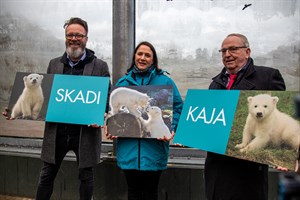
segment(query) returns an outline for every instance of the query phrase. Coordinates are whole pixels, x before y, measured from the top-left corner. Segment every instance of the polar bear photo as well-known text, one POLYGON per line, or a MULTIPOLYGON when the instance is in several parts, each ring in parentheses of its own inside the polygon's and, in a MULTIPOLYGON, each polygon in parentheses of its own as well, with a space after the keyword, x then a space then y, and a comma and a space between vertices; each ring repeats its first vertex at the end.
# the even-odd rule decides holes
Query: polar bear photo
POLYGON ((165 136, 166 138, 170 138, 171 136, 170 130, 164 122, 163 118, 162 117, 162 112, 160 108, 156 106, 151 106, 146 109, 146 111, 148 115, 148 119, 146 120, 144 120, 141 116, 140 119, 144 128, 146 132, 149 132, 151 138, 162 138, 165 136))
POLYGON ((38 74, 33 73, 23 77, 24 84, 24 88, 20 96, 19 96, 17 101, 13 107, 11 117, 14 118, 31 119, 36 120, 38 117, 42 107, 44 101, 44 97, 41 85, 44 77, 43 76, 38 74))
POLYGON ((111 91, 109 102, 110 110, 106 118, 107 129, 111 135, 121 137, 144 138, 162 138, 166 137, 170 139, 171 135, 170 130, 172 125, 173 101, 173 89, 171 85, 167 85, 151 86, 147 85, 143 86, 117 87, 111 91))
POLYGON ((151 98, 146 94, 133 89, 128 88, 124 87, 119 87, 111 91, 109 105, 110 103, 110 110, 109 114, 110 116, 118 113, 126 111, 128 113, 130 113, 139 118, 141 116, 141 112, 145 110, 150 104, 151 98))
POLYGON ((299 148, 300 136, 300 123, 287 114, 282 112, 277 109, 277 104, 280 99, 276 96, 272 96, 268 94, 261 94, 254 96, 250 96, 247 98, 248 104, 248 114, 244 128, 242 142, 234 147, 238 148, 242 152, 247 152, 263 148, 269 144, 278 145, 284 144, 296 150, 299 148))

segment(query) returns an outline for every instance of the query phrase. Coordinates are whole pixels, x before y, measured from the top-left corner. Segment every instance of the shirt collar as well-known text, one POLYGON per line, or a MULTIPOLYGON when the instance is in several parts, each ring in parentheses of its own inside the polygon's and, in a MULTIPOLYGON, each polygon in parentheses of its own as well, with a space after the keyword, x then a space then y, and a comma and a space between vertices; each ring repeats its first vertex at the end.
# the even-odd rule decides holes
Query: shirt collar
MULTIPOLYGON (((251 60, 250 58, 249 58, 244 66, 239 69, 237 73, 238 75, 238 73, 246 70, 249 65, 249 64, 251 60)), ((225 74, 225 75, 229 77, 229 74, 226 69, 225 74)))

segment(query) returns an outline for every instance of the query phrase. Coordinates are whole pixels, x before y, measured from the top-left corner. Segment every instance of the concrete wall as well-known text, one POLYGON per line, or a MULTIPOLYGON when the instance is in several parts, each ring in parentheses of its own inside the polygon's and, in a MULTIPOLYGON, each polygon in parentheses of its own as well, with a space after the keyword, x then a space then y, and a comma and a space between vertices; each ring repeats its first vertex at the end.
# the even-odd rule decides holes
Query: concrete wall
MULTIPOLYGON (((0 157, 0 194, 15 195, 15 196, 34 197, 35 195, 40 169, 42 165, 42 161, 38 158, 22 156, 8 155, 1 154, 0 157)), ((170 164, 169 168, 163 172, 160 182, 159 189, 159 199, 164 200, 204 200, 203 166, 189 165, 187 161, 187 164, 183 165, 170 164)), ((125 178, 122 171, 118 168, 113 160, 106 160, 97 166, 95 172, 95 183, 94 200, 125 200, 127 195, 127 188, 125 178)), ((69 161, 64 161, 56 179, 54 191, 52 198, 54 200, 71 200, 78 199, 78 191, 79 183, 77 179, 77 171, 76 162, 71 160, 69 161)), ((278 199, 277 195, 278 173, 274 171, 271 171, 269 177, 269 199, 278 199)))

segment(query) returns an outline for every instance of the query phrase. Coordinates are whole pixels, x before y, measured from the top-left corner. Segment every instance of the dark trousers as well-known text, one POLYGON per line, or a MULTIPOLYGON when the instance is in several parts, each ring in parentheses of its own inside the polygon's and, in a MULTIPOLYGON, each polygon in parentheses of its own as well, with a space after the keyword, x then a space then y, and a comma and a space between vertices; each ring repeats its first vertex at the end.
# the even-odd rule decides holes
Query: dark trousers
POLYGON ((130 170, 124 170, 125 176, 127 181, 128 189, 128 200, 158 200, 158 187, 159 181, 162 171, 150 171, 130 170))
MULTIPOLYGON (((64 157, 67 153, 67 152, 71 150, 75 152, 78 164, 79 135, 58 135, 56 142, 56 163, 54 164, 44 162, 43 166, 40 173, 38 188, 37 189, 36 200, 49 200, 52 194, 53 190, 54 181, 64 157)), ((87 168, 79 168, 79 175, 78 179, 80 180, 80 185, 79 190, 80 196, 80 200, 91 200, 93 192, 94 182, 93 171, 93 167, 87 168)))

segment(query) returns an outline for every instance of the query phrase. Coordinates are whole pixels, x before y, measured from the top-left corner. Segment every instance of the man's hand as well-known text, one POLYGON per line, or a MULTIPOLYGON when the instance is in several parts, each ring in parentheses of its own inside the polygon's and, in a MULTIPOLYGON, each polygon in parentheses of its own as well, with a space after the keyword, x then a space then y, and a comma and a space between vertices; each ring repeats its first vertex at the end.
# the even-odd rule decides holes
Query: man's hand
POLYGON ((96 128, 100 128, 102 127, 97 124, 91 124, 89 125, 87 126, 89 127, 96 128))
POLYGON ((16 118, 9 117, 8 114, 9 110, 6 106, 4 110, 2 113, 3 116, 8 120, 13 120, 16 118))

